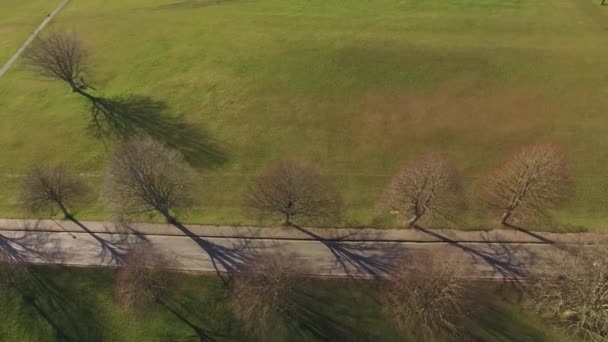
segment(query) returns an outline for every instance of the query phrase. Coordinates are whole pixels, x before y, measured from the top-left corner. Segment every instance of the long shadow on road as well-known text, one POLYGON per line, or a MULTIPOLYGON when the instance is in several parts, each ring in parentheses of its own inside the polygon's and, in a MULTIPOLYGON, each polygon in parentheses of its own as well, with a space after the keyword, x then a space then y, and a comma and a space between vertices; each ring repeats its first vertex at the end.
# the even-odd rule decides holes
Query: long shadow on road
MULTIPOLYGON (((416 229, 420 231, 436 238, 441 241, 458 248, 472 256, 480 259, 492 267, 493 270, 501 275, 504 280, 517 281, 528 274, 524 268, 524 265, 531 263, 531 260, 525 260, 517 261, 512 250, 507 246, 495 246, 500 245, 488 241, 487 245, 491 252, 486 251, 468 246, 435 232, 416 226, 416 229)), ((531 259, 529 255, 527 259, 531 259)))
MULTIPOLYGON (((85 232, 91 236, 100 246, 100 252, 99 256, 102 263, 114 265, 119 265, 123 263, 125 257, 128 252, 129 248, 138 243, 146 240, 145 236, 138 234, 123 223, 119 223, 113 228, 117 234, 110 235, 116 238, 111 240, 102 237, 97 233, 91 230, 79 221, 72 217, 70 220, 85 232)), ((63 228, 59 222, 56 223, 63 228)))
MULTIPOLYGON (((352 277, 368 277, 379 278, 390 273, 396 261, 403 257, 403 251, 398 249, 396 243, 378 245, 377 243, 356 241, 346 241, 349 237, 348 235, 333 239, 327 239, 300 226, 294 225, 294 228, 304 233, 328 248, 334 257, 336 261, 344 271, 347 276, 352 277)), ((373 240, 372 236, 365 240, 373 240)))
POLYGON ((209 257, 216 273, 226 285, 228 281, 224 274, 225 273, 231 274, 238 271, 241 265, 251 260, 251 256, 247 252, 249 245, 248 240, 243 239, 241 245, 227 247, 213 243, 199 236, 194 233, 184 225, 178 222, 174 222, 173 225, 179 229, 183 233, 195 242, 209 257))
POLYGON ((58 241, 50 238, 51 234, 47 232, 40 232, 24 231, 15 236, 8 236, 4 234, 0 234, 0 251, 4 252, 12 262, 28 263, 33 261, 50 262, 57 262, 63 260, 64 256, 64 252, 59 248, 58 241))
POLYGON ((543 236, 524 228, 507 223, 505 223, 505 226, 535 238, 544 243, 551 244, 555 244, 555 241, 549 239, 543 236))

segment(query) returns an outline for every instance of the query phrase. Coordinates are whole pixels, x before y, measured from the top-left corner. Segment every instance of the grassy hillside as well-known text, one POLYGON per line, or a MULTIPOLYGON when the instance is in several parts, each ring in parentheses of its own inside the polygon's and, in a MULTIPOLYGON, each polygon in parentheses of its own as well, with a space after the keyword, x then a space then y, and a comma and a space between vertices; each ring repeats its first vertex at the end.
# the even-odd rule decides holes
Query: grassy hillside
MULTIPOLYGON (((71 340, 78 341, 191 341, 207 340, 220 341, 239 341, 252 340, 244 332, 232 315, 229 305, 229 293, 218 278, 182 275, 177 280, 179 287, 141 319, 137 320, 125 315, 114 302, 112 291, 112 269, 54 268, 42 267, 33 269, 32 277, 38 280, 19 294, 9 294, 9 300, 0 304, 0 339, 4 341, 35 341, 39 342, 71 340)), ((374 289, 364 284, 346 284, 335 281, 317 281, 302 294, 303 303, 308 313, 299 324, 277 325, 277 333, 282 331, 282 339, 275 335, 277 341, 312 341, 321 340, 336 341, 413 341, 414 339, 399 334, 382 315, 374 289)), ((568 341, 553 329, 545 325, 506 296, 492 289, 488 289, 482 294, 489 305, 480 315, 478 320, 472 321, 465 327, 475 341, 568 341)))
MULTIPOLYGON (((91 49, 93 66, 87 78, 98 90, 96 96, 139 96, 168 105, 167 116, 176 117, 198 130, 195 137, 214 157, 201 159, 197 183, 200 205, 185 219, 202 223, 258 223, 243 213, 241 196, 252 174, 288 156, 300 156, 318 164, 337 180, 348 210, 340 225, 392 225, 396 223, 374 207, 384 185, 402 163, 426 151, 442 150, 451 154, 466 176, 468 195, 473 199, 476 181, 482 174, 523 145, 536 142, 558 143, 569 157, 578 186, 569 206, 556 214, 556 221, 545 224, 555 229, 603 228, 608 220, 608 139, 604 138, 608 127, 608 43, 608 8, 589 0, 561 0, 551 1, 513 0, 402 1, 392 0, 260 0, 256 1, 80 0, 69 4, 49 29, 76 31, 91 49)), ((0 216, 18 217, 25 215, 16 207, 15 194, 20 176, 36 162, 65 163, 88 176, 92 185, 101 183, 103 167, 115 142, 98 139, 87 129, 90 118, 87 103, 61 83, 41 79, 20 65, 0 80, 0 182, 4 190, 0 195, 0 216)), ((492 226, 474 210, 458 226, 467 228, 492 226)), ((82 218, 109 217, 98 200, 79 213, 82 218)), ((8 36, 23 37, 23 32, 10 32, 8 36)), ((2 14, 0 26, 8 19, 2 14)))

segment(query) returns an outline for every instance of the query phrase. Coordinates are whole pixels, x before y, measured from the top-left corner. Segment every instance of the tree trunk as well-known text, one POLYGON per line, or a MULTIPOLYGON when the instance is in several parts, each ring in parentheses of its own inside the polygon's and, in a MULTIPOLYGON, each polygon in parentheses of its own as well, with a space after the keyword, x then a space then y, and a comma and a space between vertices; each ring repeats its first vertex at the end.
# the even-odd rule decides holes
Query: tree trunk
POLYGON ((75 92, 83 96, 92 101, 94 101, 96 98, 93 96, 89 94, 81 89, 77 87, 75 88, 73 88, 73 92, 75 92))
POLYGON ((415 215, 407 222, 407 226, 410 228, 413 228, 417 222, 421 217, 421 215, 415 215))
POLYGON ((506 225, 508 220, 511 216, 512 215, 512 211, 508 210, 503 215, 501 219, 501 224, 506 225))
POLYGON ((81 90, 81 89, 76 83, 74 80, 66 80, 67 84, 68 83, 72 90, 72 92, 80 92, 81 90))
POLYGON ((172 224, 176 224, 177 222, 176 218, 172 216, 169 212, 170 211, 164 210, 160 210, 160 212, 165 218, 167 222, 167 223, 172 224))
POLYGON ((72 216, 69 212, 65 206, 61 201, 56 201, 57 204, 60 209, 64 215, 65 218, 70 220, 74 218, 72 216))
POLYGON ((284 225, 286 226, 290 226, 292 225, 291 218, 291 214, 287 213, 285 215, 285 220, 284 225))

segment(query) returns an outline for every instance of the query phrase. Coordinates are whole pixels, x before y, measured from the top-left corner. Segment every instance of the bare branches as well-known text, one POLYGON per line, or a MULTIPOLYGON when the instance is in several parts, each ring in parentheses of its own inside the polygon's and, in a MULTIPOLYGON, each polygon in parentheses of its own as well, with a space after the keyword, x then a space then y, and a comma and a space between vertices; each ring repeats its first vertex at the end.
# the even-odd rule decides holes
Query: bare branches
POLYGON ((555 260, 554 267, 549 275, 539 274, 528 283, 537 309, 560 325, 591 341, 608 341, 608 245, 583 245, 569 248, 555 260))
POLYGON ((565 159, 556 146, 545 144, 539 144, 526 147, 512 157, 500 167, 488 175, 482 184, 482 199, 484 204, 489 212, 501 215, 501 223, 506 224, 509 219, 514 216, 519 219, 542 217, 547 215, 547 210, 555 208, 562 204, 567 198, 570 193, 572 182, 568 173, 565 159))
POLYGON ((405 165, 396 175, 385 191, 382 203, 390 209, 396 211, 406 219, 408 226, 412 227, 425 215, 432 216, 443 219, 452 219, 455 214, 464 207, 463 197, 459 173, 447 157, 440 154, 428 154, 405 165))
POLYGON ((44 37, 40 37, 35 40, 29 49, 25 52, 24 56, 28 64, 35 68, 40 75, 64 81, 69 84, 73 92, 83 93, 86 86, 82 80, 82 75, 88 67, 87 62, 88 53, 81 40, 79 40, 75 33, 61 32, 55 32, 44 37))
POLYGON ((122 144, 115 153, 108 168, 105 191, 106 198, 119 214, 135 214, 155 211, 161 214, 171 223, 175 222, 174 212, 189 208, 192 203, 190 194, 191 188, 189 182, 189 169, 180 154, 152 140, 133 140, 122 144))
POLYGON ((246 329, 255 335, 262 336, 269 334, 273 328, 273 324, 278 319, 284 319, 291 308, 296 289, 302 281, 304 272, 300 264, 291 256, 280 254, 269 254, 256 257, 239 273, 235 275, 234 284, 232 292, 232 306, 235 314, 243 323, 246 329))
POLYGON ((333 183, 316 168, 294 159, 284 161, 274 167, 263 172, 255 179, 245 200, 246 206, 264 215, 283 218, 285 225, 292 225, 294 218, 300 218, 306 222, 321 222, 339 216, 341 202, 333 183))
POLYGON ((123 263, 117 270, 115 280, 115 295, 118 302, 125 311, 135 314, 141 314, 150 306, 162 298, 169 291, 172 282, 170 269, 170 263, 148 245, 140 245, 132 249, 126 256, 123 263))
POLYGON ((26 177, 22 185, 20 200, 22 207, 29 212, 36 214, 44 211, 48 211, 52 214, 58 209, 68 218, 72 218, 68 208, 83 200, 86 195, 87 188, 80 178, 73 174, 68 173, 64 167, 58 167, 46 169, 38 167, 33 169, 26 177))
POLYGON ((412 267, 402 264, 393 276, 385 282, 382 292, 382 302, 385 313, 399 328, 407 332, 420 334, 427 339, 433 339, 444 334, 460 334, 460 324, 469 312, 470 306, 470 299, 469 284, 463 278, 463 271, 454 263, 450 262, 449 256, 423 255, 418 254, 422 257, 411 260, 412 267))

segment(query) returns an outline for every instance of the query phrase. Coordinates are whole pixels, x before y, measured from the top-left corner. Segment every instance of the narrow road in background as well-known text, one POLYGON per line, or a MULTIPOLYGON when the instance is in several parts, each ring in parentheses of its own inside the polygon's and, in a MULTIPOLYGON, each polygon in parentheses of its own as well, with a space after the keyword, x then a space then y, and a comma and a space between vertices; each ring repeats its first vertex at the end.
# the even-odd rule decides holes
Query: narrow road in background
POLYGON ((65 5, 70 1, 68 0, 63 0, 42 22, 37 28, 28 38, 24 43, 18 50, 0 69, 0 78, 5 74, 23 52, 39 34, 45 27, 54 17, 58 13, 62 10, 65 5))

